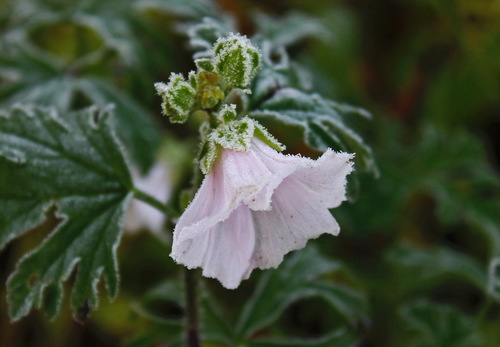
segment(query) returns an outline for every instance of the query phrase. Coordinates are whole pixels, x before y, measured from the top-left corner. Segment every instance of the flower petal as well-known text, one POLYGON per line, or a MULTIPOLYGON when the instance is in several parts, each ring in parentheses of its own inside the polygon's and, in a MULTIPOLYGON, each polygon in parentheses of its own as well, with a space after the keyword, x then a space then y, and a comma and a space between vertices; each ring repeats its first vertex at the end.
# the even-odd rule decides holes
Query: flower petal
POLYGON ((341 230, 335 219, 324 205, 315 199, 310 198, 310 189, 294 176, 290 176, 281 183, 272 196, 272 211, 256 211, 252 213, 257 234, 255 248, 253 256, 253 265, 262 269, 277 267, 282 261, 285 254, 293 250, 303 248, 306 244, 308 239, 316 238, 325 232, 336 236, 341 230))
POLYGON ((293 177, 299 180, 302 184, 308 188, 308 195, 310 199, 314 199, 320 202, 327 208, 333 208, 339 206, 346 198, 346 187, 347 181, 346 176, 352 172, 353 168, 353 154, 342 152, 334 152, 329 148, 321 157, 305 166, 294 172, 293 177))
POLYGON ((174 241, 174 243, 171 255, 177 262, 183 264, 189 268, 203 267, 203 276, 218 279, 226 288, 233 289, 237 287, 243 279, 247 278, 252 269, 251 266, 251 259, 255 244, 255 232, 250 210, 243 204, 236 208, 226 220, 217 224, 212 228, 196 235, 193 239, 187 239, 180 243, 174 241))
POLYGON ((206 176, 193 200, 180 218, 174 231, 174 241, 181 242, 188 239, 194 238, 196 234, 204 232, 225 219, 239 206, 242 200, 249 199, 261 190, 271 178, 272 174, 252 151, 242 152, 231 150, 223 150, 220 156, 214 165, 210 173, 206 176))
POLYGON ((259 192, 259 193, 244 201, 251 209, 256 211, 261 210, 271 210, 271 197, 274 191, 283 181, 287 177, 293 173, 299 168, 306 166, 314 161, 310 159, 295 155, 285 155, 273 149, 257 138, 252 139, 252 145, 251 149, 259 159, 259 161, 265 165, 272 175, 265 185, 259 192))

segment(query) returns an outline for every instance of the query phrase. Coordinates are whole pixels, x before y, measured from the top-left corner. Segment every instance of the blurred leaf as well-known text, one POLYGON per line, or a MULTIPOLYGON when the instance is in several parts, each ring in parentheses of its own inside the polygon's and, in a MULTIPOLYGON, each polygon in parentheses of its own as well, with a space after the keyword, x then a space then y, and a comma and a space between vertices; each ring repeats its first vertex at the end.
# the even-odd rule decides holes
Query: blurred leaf
POLYGON ((489 265, 488 278, 488 291, 489 295, 495 299, 495 300, 500 301, 500 258, 497 257, 492 259, 489 265))
POLYGON ((137 313, 151 321, 166 328, 168 327, 177 334, 182 331, 182 321, 184 305, 184 295, 181 281, 174 281, 170 279, 162 282, 153 288, 147 291, 141 300, 134 305, 134 308, 137 313))
POLYGON ((448 225, 464 221, 484 234, 492 256, 500 256, 500 221, 498 213, 500 206, 500 177, 490 163, 483 143, 478 138, 463 130, 457 129, 448 133, 435 127, 426 127, 422 133, 422 138, 413 150, 413 156, 420 160, 408 162, 403 173, 409 178, 411 174, 418 178, 408 183, 412 185, 411 191, 422 189, 435 198, 438 203, 437 208, 437 213, 443 223, 448 225))
POLYGON ((236 334, 240 339, 250 338, 257 330, 269 325, 278 319, 287 306, 300 299, 316 296, 322 298, 342 315, 349 324, 354 324, 365 317, 367 310, 365 299, 361 293, 351 288, 345 287, 339 284, 334 284, 321 280, 321 276, 343 269, 341 265, 320 255, 316 248, 310 246, 289 257, 277 270, 265 272, 261 278, 253 296, 245 305, 237 325, 236 334))
POLYGON ((191 23, 184 23, 179 26, 180 32, 185 32, 189 38, 189 43, 192 49, 195 51, 194 55, 194 59, 211 57, 212 52, 211 51, 213 45, 219 37, 227 36, 231 32, 236 32, 235 24, 231 17, 221 17, 217 18, 209 17, 205 17, 201 22, 191 23))
MULTIPOLYGON (((132 26, 133 6, 135 0, 106 1, 86 0, 70 3, 63 1, 41 1, 22 0, 13 2, 10 9, 11 17, 9 25, 9 31, 14 31, 20 36, 17 41, 29 42, 27 35, 33 30, 39 30, 40 25, 57 25, 63 23, 71 23, 75 25, 85 27, 95 32, 104 41, 104 48, 116 52, 124 63, 128 64, 137 63, 141 44, 132 26)), ((81 37, 76 37, 78 49, 82 49, 85 44, 81 37)))
POLYGON ((412 345, 416 347, 464 347, 483 346, 482 342, 482 338, 477 327, 474 322, 470 317, 466 316, 456 308, 452 306, 438 305, 427 302, 417 302, 402 309, 402 316, 409 325, 417 334, 412 345))
POLYGON ((288 341, 271 340, 259 341, 259 340, 252 342, 247 346, 252 347, 318 347, 329 347, 333 346, 338 347, 351 347, 357 345, 357 340, 352 334, 345 330, 339 329, 328 335, 320 339, 314 340, 303 341, 303 342, 298 341, 294 341, 286 340, 288 341))
POLYGON ((184 346, 184 342, 181 336, 171 337, 172 332, 167 329, 163 326, 156 326, 138 334, 134 337, 123 344, 124 347, 144 347, 159 346, 163 346, 164 343, 168 343, 168 347, 180 347, 184 346))
POLYGON ((144 174, 153 164, 156 157, 156 151, 160 144, 161 140, 161 135, 159 127, 145 109, 131 99, 129 95, 125 94, 118 89, 107 83, 98 79, 91 78, 85 79, 83 78, 75 81, 75 92, 80 92, 87 97, 94 104, 103 107, 111 103, 115 105, 115 112, 116 116, 113 119, 118 135, 125 145, 133 160, 144 174))
MULTIPOLYGON (((172 279, 170 278, 161 282, 146 292, 133 306, 135 312, 150 322, 151 324, 147 329, 138 334, 132 339, 127 342, 124 346, 131 347, 148 347, 154 345, 168 344, 168 346, 178 346, 180 347, 185 345, 184 339, 185 303, 183 282, 178 278, 172 279)), ((205 314, 204 310, 200 310, 201 315, 205 314)))
POLYGON ((12 319, 17 320, 28 314, 32 307, 44 307, 50 318, 54 318, 58 313, 63 293, 63 284, 78 264, 78 269, 71 301, 71 305, 76 319, 85 320, 89 310, 97 307, 97 285, 103 273, 106 280, 107 290, 111 298, 117 295, 119 282, 116 255, 116 249, 120 238, 122 221, 132 184, 130 175, 122 151, 110 123, 110 112, 91 109, 75 114, 60 117, 53 109, 31 108, 17 108, 0 117, 1 141, 0 170, 0 219, 4 228, 0 231, 2 245, 40 223, 44 213, 52 205, 57 206, 57 216, 64 219, 44 242, 21 260, 8 281, 8 300, 12 319))
POLYGON ((206 294, 203 299, 203 304, 201 324, 204 340, 212 342, 222 343, 228 346, 232 346, 235 345, 236 341, 233 330, 233 326, 225 317, 212 297, 206 294))
POLYGON ((250 115, 257 118, 262 117, 269 117, 289 125, 297 125, 303 129, 306 142, 312 147, 320 151, 324 151, 329 147, 334 149, 352 152, 356 153, 356 161, 362 169, 378 175, 378 170, 375 163, 371 149, 364 143, 363 139, 348 126, 345 119, 346 115, 338 105, 316 94, 307 94, 292 88, 283 88, 277 90, 274 94, 251 111, 250 115))
POLYGON ((397 279, 398 286, 397 290, 404 295, 432 287, 436 286, 441 283, 446 282, 453 278, 461 279, 474 286, 485 293, 487 280, 486 274, 481 265, 473 258, 447 248, 439 248, 427 250, 419 250, 408 247, 398 247, 390 251, 388 255, 389 262, 393 265, 395 272, 394 278, 397 279))
POLYGON ((186 1, 170 0, 136 0, 133 5, 142 10, 149 9, 164 11, 168 13, 186 18, 198 19, 207 16, 212 16, 216 17, 219 11, 220 11, 215 2, 211 0, 190 0, 186 1))
POLYGON ((281 88, 286 87, 291 87, 304 90, 310 89, 312 85, 312 79, 308 72, 299 65, 291 61, 284 47, 279 46, 275 46, 269 41, 266 40, 261 43, 262 51, 262 67, 253 82, 252 94, 250 96, 250 108, 254 108, 281 88))
POLYGON ((316 18, 297 12, 293 12, 283 16, 277 17, 273 17, 263 13, 259 13, 254 16, 254 21, 256 25, 256 36, 253 38, 258 41, 267 40, 271 42, 272 46, 277 47, 287 47, 298 43, 304 39, 310 37, 328 37, 328 33, 322 25, 318 23, 316 18))

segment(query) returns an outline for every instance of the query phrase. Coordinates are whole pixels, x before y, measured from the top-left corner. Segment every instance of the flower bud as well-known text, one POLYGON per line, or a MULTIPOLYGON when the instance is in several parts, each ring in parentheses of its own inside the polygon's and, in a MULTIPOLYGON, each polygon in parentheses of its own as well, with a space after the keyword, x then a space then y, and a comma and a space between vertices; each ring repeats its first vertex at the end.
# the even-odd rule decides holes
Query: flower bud
POLYGON ((216 86, 207 85, 201 90, 200 97, 200 104, 201 108, 205 109, 209 109, 214 107, 224 98, 224 94, 220 88, 216 86))
POLYGON ((214 50, 213 64, 214 72, 220 75, 224 83, 228 87, 244 88, 248 86, 260 67, 261 59, 261 55, 258 49, 251 43, 249 39, 238 34, 231 34, 230 36, 220 39, 215 43, 214 50))
POLYGON ((184 79, 182 75, 173 73, 170 77, 169 84, 159 83, 154 84, 157 92, 163 99, 162 108, 162 113, 167 116, 171 116, 170 121, 174 123, 184 123, 187 119, 192 108, 195 102, 196 90, 193 85, 195 82, 191 77, 189 82, 184 79))

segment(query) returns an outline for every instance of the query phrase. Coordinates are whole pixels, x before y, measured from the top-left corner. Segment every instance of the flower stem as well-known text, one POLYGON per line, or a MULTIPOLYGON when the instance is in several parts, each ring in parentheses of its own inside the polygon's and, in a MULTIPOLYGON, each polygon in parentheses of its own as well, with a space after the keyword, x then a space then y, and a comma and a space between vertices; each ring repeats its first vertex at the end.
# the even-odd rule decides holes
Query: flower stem
POLYGON ((155 208, 161 212, 166 213, 168 209, 167 205, 161 202, 155 198, 148 194, 136 188, 133 188, 134 197, 137 199, 142 201, 146 203, 155 208))
POLYGON ((185 271, 185 298, 186 320, 185 322, 186 326, 186 347, 201 347, 200 336, 198 318, 198 299, 197 295, 198 291, 198 274, 196 270, 190 270, 186 268, 185 271))

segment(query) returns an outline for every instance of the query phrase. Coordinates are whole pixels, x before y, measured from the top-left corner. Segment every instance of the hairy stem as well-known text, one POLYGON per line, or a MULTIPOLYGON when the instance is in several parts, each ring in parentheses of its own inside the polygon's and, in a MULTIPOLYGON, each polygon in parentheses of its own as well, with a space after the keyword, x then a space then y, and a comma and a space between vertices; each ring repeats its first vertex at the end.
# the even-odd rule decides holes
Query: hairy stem
POLYGON ((198 274, 196 270, 190 270, 186 268, 185 271, 185 298, 186 320, 185 322, 186 326, 186 347, 201 347, 200 339, 200 335, 198 319, 198 300, 197 296, 198 288, 198 274))

